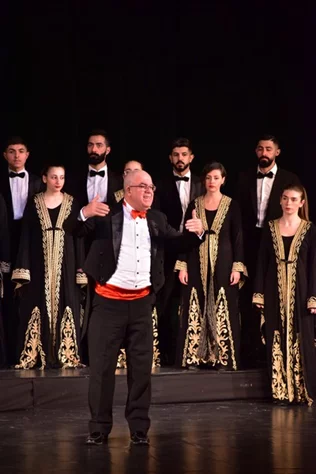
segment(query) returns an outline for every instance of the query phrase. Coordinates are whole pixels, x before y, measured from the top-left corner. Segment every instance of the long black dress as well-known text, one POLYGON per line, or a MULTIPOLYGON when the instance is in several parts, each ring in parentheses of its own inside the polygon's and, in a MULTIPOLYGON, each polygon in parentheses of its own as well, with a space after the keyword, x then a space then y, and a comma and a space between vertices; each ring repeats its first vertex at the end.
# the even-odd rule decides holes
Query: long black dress
POLYGON ((21 240, 16 265, 11 279, 17 283, 16 288, 20 295, 20 319, 18 344, 19 362, 16 368, 29 369, 40 363, 41 368, 50 367, 80 367, 80 288, 78 283, 83 283, 82 277, 76 282, 76 270, 81 268, 83 254, 80 249, 80 241, 73 237, 71 230, 75 225, 80 210, 71 196, 65 193, 61 205, 54 209, 48 209, 45 204, 43 192, 34 196, 26 208, 23 219, 21 240))
POLYGON ((316 308, 316 227, 310 222, 302 220, 296 234, 292 237, 281 237, 278 220, 270 221, 263 235, 260 248, 253 303, 265 305, 262 314, 262 325, 264 329, 268 364, 271 380, 272 395, 275 400, 291 402, 306 402, 311 405, 316 396, 316 355, 314 342, 315 336, 315 315, 310 313, 309 308, 316 308))
POLYGON ((4 296, 3 274, 6 274, 10 272, 10 256, 9 233, 6 204, 1 194, 0 196, 0 369, 6 365, 6 346, 2 310, 2 300, 4 296))
POLYGON ((184 367, 192 365, 209 364, 220 368, 237 370, 239 365, 240 341, 240 322, 238 304, 238 290, 242 283, 243 275, 247 274, 243 261, 243 247, 240 212, 237 203, 223 194, 217 211, 206 211, 204 204, 204 196, 199 197, 189 204, 185 221, 192 215, 192 210, 196 208, 197 216, 201 218, 207 234, 205 240, 201 245, 180 258, 176 265, 176 269, 188 269, 188 286, 183 286, 182 305, 180 312, 180 328, 177 352, 177 365, 184 367), (240 285, 230 285, 230 276, 232 271, 242 272, 240 285))

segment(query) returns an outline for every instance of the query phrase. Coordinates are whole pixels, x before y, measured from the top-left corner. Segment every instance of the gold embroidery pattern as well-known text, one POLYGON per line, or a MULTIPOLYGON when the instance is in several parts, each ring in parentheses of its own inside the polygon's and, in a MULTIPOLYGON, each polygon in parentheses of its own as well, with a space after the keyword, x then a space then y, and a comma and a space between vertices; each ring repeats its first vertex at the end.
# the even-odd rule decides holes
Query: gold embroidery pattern
POLYGON ((117 202, 121 201, 123 199, 124 195, 124 190, 123 189, 116 191, 114 194, 116 201, 117 202))
POLYGON ((307 302, 307 308, 309 308, 307 309, 316 308, 316 297, 314 296, 313 296, 309 298, 307 302))
POLYGON ((7 262, 1 261, 0 264, 0 271, 3 273, 8 273, 10 272, 11 264, 7 262))
MULTIPOLYGON (((153 357, 152 368, 159 367, 160 367, 160 353, 159 349, 158 326, 158 317, 156 308, 155 307, 152 313, 153 335, 153 357)), ((127 368, 126 352, 124 348, 122 348, 119 353, 117 363, 117 369, 123 368, 127 368)))
POLYGON ((279 331, 275 331, 274 334, 272 349, 272 394, 274 399, 281 400, 288 400, 288 393, 286 381, 286 375, 284 367, 283 355, 280 342, 281 339, 279 331))
POLYGON ((245 265, 241 262, 233 262, 232 268, 232 272, 233 271, 244 273, 246 269, 245 265))
POLYGON ((174 267, 174 271, 181 270, 187 270, 187 262, 183 261, 177 260, 174 267))
POLYGON ((261 309, 260 314, 260 326, 261 340, 264 345, 266 345, 266 341, 263 332, 263 327, 265 323, 264 311, 265 310, 261 309))
POLYGON ((27 269, 23 269, 19 268, 20 269, 14 269, 12 273, 12 281, 20 280, 24 280, 25 282, 26 283, 30 281, 31 279, 30 272, 31 271, 27 269))
POLYGON ((183 367, 194 364, 198 364, 200 360, 197 354, 200 340, 201 328, 201 323, 202 315, 199 303, 197 291, 193 286, 191 292, 189 306, 188 325, 184 347, 182 363, 183 367))
MULTIPOLYGON (((223 195, 220 202, 212 225, 210 234, 199 247, 201 280, 205 299, 205 303, 203 311, 202 326, 200 342, 198 353, 198 358, 204 359, 207 355, 208 335, 209 331, 214 342, 216 339, 216 323, 215 306, 214 283, 214 276, 218 253, 219 235, 231 203, 231 198, 223 195), (208 261, 210 261, 210 269, 209 288, 207 288, 208 276, 208 261)), ((205 210, 204 195, 195 199, 195 207, 197 216, 202 220, 203 227, 206 231, 208 227, 205 210)))
POLYGON ((280 312, 282 323, 282 329, 286 331, 286 345, 288 349, 286 365, 288 399, 291 403, 294 399, 295 395, 294 391, 295 383, 292 371, 293 363, 293 352, 294 324, 293 320, 294 316, 296 277, 296 271, 298 256, 302 242, 311 225, 310 222, 302 220, 293 238, 290 248, 288 259, 288 264, 286 269, 284 247, 282 237, 280 233, 279 224, 279 220, 269 221, 269 223, 272 239, 277 261, 278 288, 280 305, 280 312))
POLYGON ((34 199, 37 212, 40 221, 42 232, 43 247, 45 274, 45 289, 46 305, 53 345, 55 348, 56 342, 56 330, 60 290, 61 273, 64 247, 64 237, 65 233, 62 227, 64 222, 70 214, 73 201, 73 197, 65 193, 64 194, 54 233, 51 231, 52 225, 48 210, 45 204, 43 193, 35 195, 34 199))
POLYGON ((80 364, 80 359, 78 350, 77 341, 76 331, 73 314, 70 308, 67 306, 65 309, 61 323, 60 330, 60 345, 58 353, 58 358, 63 368, 67 368, 82 367, 82 364, 80 364))
POLYGON ((232 364, 233 370, 237 370, 237 365, 235 356, 235 352, 234 343, 230 321, 229 316, 228 304, 227 301, 224 288, 220 288, 217 299, 216 304, 217 332, 218 354, 218 362, 224 366, 228 366, 229 356, 229 348, 232 364))
POLYGON ((160 367, 160 354, 159 348, 158 327, 158 317, 156 307, 154 307, 152 315, 153 329, 153 367, 160 367))
POLYGON ((41 322, 40 311, 38 307, 35 307, 32 312, 25 335, 24 349, 23 349, 20 357, 19 364, 15 365, 15 369, 30 369, 34 367, 37 363, 38 355, 40 356, 41 364, 41 369, 44 369, 46 365, 46 357, 42 347, 41 338, 41 322))
POLYGON ((252 302, 255 304, 260 304, 264 305, 264 295, 261 293, 254 293, 253 295, 252 302))
POLYGON ((303 373, 302 360, 300 348, 300 341, 298 333, 296 341, 293 347, 294 359, 294 375, 296 394, 296 401, 301 402, 307 402, 309 406, 313 404, 313 401, 308 395, 303 373))
POLYGON ((87 285, 88 284, 88 280, 87 275, 83 272, 77 272, 76 275, 76 284, 83 286, 87 285))

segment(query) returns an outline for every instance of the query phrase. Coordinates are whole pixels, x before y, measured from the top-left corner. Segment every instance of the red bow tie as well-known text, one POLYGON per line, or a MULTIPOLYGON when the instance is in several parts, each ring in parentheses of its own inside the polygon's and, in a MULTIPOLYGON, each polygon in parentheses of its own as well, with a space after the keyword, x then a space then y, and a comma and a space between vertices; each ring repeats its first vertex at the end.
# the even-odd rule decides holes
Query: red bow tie
POLYGON ((133 219, 136 219, 138 217, 142 218, 146 218, 146 211, 138 211, 133 209, 132 211, 131 209, 131 215, 133 219))

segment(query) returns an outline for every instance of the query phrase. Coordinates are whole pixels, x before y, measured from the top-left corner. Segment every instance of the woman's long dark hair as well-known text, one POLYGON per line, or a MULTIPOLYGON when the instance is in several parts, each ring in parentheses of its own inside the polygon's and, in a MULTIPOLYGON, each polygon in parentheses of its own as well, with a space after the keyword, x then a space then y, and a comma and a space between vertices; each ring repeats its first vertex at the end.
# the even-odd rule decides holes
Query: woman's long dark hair
POLYGON ((291 190, 299 192, 301 196, 301 200, 305 200, 303 206, 299 209, 298 214, 300 218, 304 220, 309 221, 309 212, 308 199, 306 190, 302 185, 293 183, 295 184, 290 184, 284 187, 281 194, 281 198, 285 191, 287 191, 291 190))

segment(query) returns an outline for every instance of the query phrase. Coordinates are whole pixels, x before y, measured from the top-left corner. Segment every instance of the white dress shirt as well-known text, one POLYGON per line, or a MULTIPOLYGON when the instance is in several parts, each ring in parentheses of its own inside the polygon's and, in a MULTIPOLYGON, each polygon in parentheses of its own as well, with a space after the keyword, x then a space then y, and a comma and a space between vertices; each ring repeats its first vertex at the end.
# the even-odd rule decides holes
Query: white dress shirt
POLYGON ((90 177, 90 170, 96 171, 96 170, 89 166, 89 171, 87 179, 87 193, 89 203, 98 193, 100 202, 107 202, 108 182, 108 172, 107 165, 106 165, 97 171, 105 171, 104 177, 98 176, 90 177))
MULTIPOLYGON (((268 205, 271 192, 277 170, 277 165, 276 163, 270 171, 274 174, 272 178, 266 177, 261 178, 257 178, 257 222, 256 227, 262 228, 263 227, 268 205)), ((260 170, 258 166, 258 173, 260 170)))
POLYGON ((117 269, 107 283, 124 289, 142 289, 151 285, 150 275, 151 267, 151 239, 146 218, 135 217, 136 219, 132 218, 131 213, 132 207, 127 203, 123 207, 124 218, 123 223, 123 231, 121 245, 117 263, 117 269))
MULTIPOLYGON (((19 174, 23 172, 25 173, 24 178, 14 177, 15 178, 9 177, 10 188, 11 192, 13 209, 14 220, 18 220, 22 218, 28 198, 29 178, 29 173, 24 169, 16 173, 19 174)), ((8 172, 9 172, 14 171, 9 169, 8 172)))
MULTIPOLYGON (((185 215, 188 206, 190 202, 191 177, 191 172, 189 169, 188 171, 184 176, 189 178, 189 180, 187 181, 180 180, 176 181, 176 184, 179 195, 180 200, 182 209, 182 218, 181 223, 179 229, 181 233, 183 231, 183 227, 185 215)), ((180 176, 175 171, 173 172, 174 176, 180 176)))

